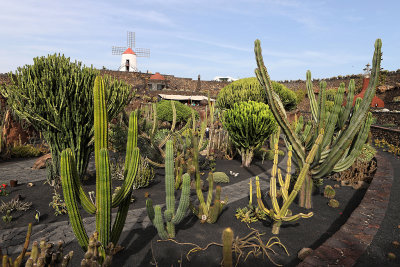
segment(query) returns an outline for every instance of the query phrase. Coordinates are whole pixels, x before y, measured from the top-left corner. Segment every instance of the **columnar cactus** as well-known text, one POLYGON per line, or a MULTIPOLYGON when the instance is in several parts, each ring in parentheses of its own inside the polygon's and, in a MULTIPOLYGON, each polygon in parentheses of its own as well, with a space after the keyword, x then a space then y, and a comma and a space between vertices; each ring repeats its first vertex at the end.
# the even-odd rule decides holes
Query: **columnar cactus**
POLYGON ((189 205, 190 187, 190 176, 184 173, 183 177, 182 190, 178 208, 175 212, 175 187, 174 168, 173 145, 173 140, 168 140, 166 144, 165 171, 166 204, 166 209, 164 213, 164 216, 166 223, 165 227, 161 210, 161 206, 157 205, 153 208, 152 200, 147 198, 146 205, 147 213, 153 225, 157 228, 158 234, 161 239, 175 238, 175 225, 180 223, 185 216, 189 205))
POLYGON ((107 130, 107 111, 105 101, 104 83, 101 77, 97 77, 95 81, 94 90, 94 130, 96 177, 96 200, 94 205, 89 199, 82 187, 78 176, 74 157, 71 149, 65 149, 61 155, 61 178, 64 197, 71 225, 81 247, 86 251, 88 244, 88 236, 84 227, 81 215, 78 209, 78 202, 88 213, 96 215, 96 230, 99 234, 99 239, 102 245, 100 248, 100 254, 104 260, 105 255, 104 250, 107 245, 111 242, 115 245, 117 243, 123 228, 129 207, 132 190, 132 185, 137 173, 139 158, 139 150, 137 147, 137 112, 130 113, 127 147, 126 152, 125 163, 124 182, 117 194, 111 198, 111 192, 112 188, 110 174, 107 144, 108 133, 107 130), (118 211, 113 225, 111 228, 111 212, 114 207, 118 207, 118 211))
POLYGON ((233 266, 232 253, 233 233, 232 229, 228 227, 229 228, 224 229, 222 236, 223 250, 223 262, 222 266, 225 267, 231 267, 233 266))
POLYGON ((287 118, 281 102, 277 96, 273 91, 271 81, 263 61, 261 48, 259 39, 255 41, 255 54, 258 67, 255 71, 260 84, 264 87, 267 95, 268 103, 275 118, 286 137, 287 142, 293 147, 295 161, 300 170, 305 164, 307 156, 321 129, 325 129, 325 133, 322 142, 310 167, 310 171, 306 178, 300 194, 300 206, 308 208, 312 207, 311 199, 313 184, 313 179, 323 178, 332 171, 337 172, 344 170, 351 166, 354 161, 361 151, 362 146, 365 142, 368 136, 369 129, 372 122, 372 115, 368 112, 373 97, 375 93, 380 68, 381 52, 381 40, 377 39, 375 43, 375 50, 372 63, 372 70, 369 84, 363 99, 356 101, 356 107, 352 108, 354 96, 354 80, 349 83, 349 92, 346 99, 346 103, 344 106, 344 84, 340 86, 335 97, 333 111, 329 113, 325 112, 325 102, 326 98, 325 94, 326 82, 321 82, 319 95, 317 101, 314 95, 311 80, 311 72, 307 71, 307 81, 306 83, 311 106, 312 120, 307 122, 305 127, 300 119, 292 128, 287 118))
POLYGON ((214 182, 213 175, 212 171, 208 177, 209 189, 206 202, 205 202, 201 187, 200 171, 198 161, 197 137, 192 134, 192 141, 194 149, 193 155, 194 159, 193 160, 195 166, 196 184, 196 191, 199 202, 199 206, 195 207, 191 202, 190 208, 195 215, 199 218, 201 223, 215 223, 221 213, 223 208, 226 204, 227 200, 222 201, 220 200, 221 190, 221 186, 216 186, 216 189, 214 203, 212 206, 211 204, 213 197, 214 182))
POLYGON ((298 178, 291 193, 288 194, 291 176, 291 164, 292 150, 289 145, 287 167, 285 181, 283 181, 280 169, 277 168, 278 162, 278 146, 277 141, 274 145, 274 163, 270 180, 270 195, 273 209, 268 209, 265 207, 261 197, 261 192, 259 178, 257 175, 256 179, 256 188, 258 205, 260 209, 274 221, 272 231, 273 234, 279 234, 280 227, 283 221, 294 221, 303 218, 309 218, 314 215, 311 211, 308 214, 300 213, 293 215, 289 208, 291 204, 296 197, 302 185, 309 170, 310 164, 313 160, 317 152, 318 147, 322 141, 323 136, 322 132, 318 137, 306 160, 306 161, 301 170, 298 178), (277 189, 276 176, 278 173, 278 179, 280 186, 280 192, 283 198, 283 206, 279 207, 277 196, 277 189))

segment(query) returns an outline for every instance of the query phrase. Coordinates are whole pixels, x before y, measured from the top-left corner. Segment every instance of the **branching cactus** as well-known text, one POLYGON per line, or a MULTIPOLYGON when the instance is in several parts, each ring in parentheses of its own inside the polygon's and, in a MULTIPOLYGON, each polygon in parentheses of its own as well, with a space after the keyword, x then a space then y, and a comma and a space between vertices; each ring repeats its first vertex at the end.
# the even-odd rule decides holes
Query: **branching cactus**
POLYGON ((192 134, 192 140, 194 148, 193 159, 195 167, 196 183, 196 191, 199 202, 199 206, 195 207, 191 202, 190 208, 195 215, 199 218, 201 223, 215 223, 221 213, 223 208, 226 204, 227 200, 222 201, 220 198, 221 194, 221 186, 216 186, 214 203, 211 205, 213 197, 214 182, 213 181, 213 174, 211 171, 208 180, 209 184, 209 188, 206 202, 204 198, 201 187, 200 171, 198 161, 197 138, 192 134))
POLYGON ((88 213, 96 215, 96 230, 99 234, 99 240, 102 245, 100 248, 100 255, 104 261, 105 255, 104 250, 110 242, 117 244, 125 222, 130 203, 133 183, 138 171, 139 153, 137 146, 137 112, 130 113, 127 147, 126 151, 124 179, 123 185, 116 195, 112 198, 111 191, 112 190, 107 143, 108 136, 107 127, 107 111, 105 103, 105 96, 104 85, 101 77, 97 77, 95 81, 94 90, 94 132, 96 175, 96 200, 94 205, 86 193, 83 189, 78 176, 74 158, 71 149, 67 149, 62 152, 61 159, 61 178, 64 198, 72 228, 81 247, 86 251, 88 246, 88 236, 84 227, 81 215, 78 209, 78 202, 88 213), (112 208, 118 207, 118 211, 113 226, 111 226, 112 208))
POLYGON ((354 81, 350 81, 347 97, 344 97, 345 88, 344 83, 340 86, 336 95, 333 108, 331 112, 325 112, 325 105, 326 97, 325 92, 326 86, 326 82, 321 82, 319 94, 317 100, 314 94, 311 79, 311 72, 307 71, 307 80, 306 84, 311 107, 312 119, 304 126, 303 121, 299 119, 294 126, 290 125, 281 101, 272 89, 272 84, 263 60, 260 42, 259 40, 255 40, 255 54, 258 68, 255 70, 257 78, 265 90, 270 108, 275 118, 285 135, 287 143, 293 147, 294 157, 295 162, 299 170, 306 164, 306 159, 321 129, 325 129, 325 133, 321 145, 318 149, 313 161, 310 165, 310 172, 306 175, 304 184, 300 193, 300 206, 307 208, 312 208, 311 198, 313 186, 313 181, 324 177, 333 171, 336 172, 342 171, 351 166, 361 151, 362 146, 366 141, 372 120, 372 116, 369 110, 372 99, 375 94, 380 67, 381 55, 381 40, 377 39, 375 43, 375 50, 372 62, 372 70, 368 87, 362 100, 357 100, 354 108, 352 107, 354 96, 354 81))
POLYGON ((309 212, 308 214, 300 213, 293 215, 289 208, 291 204, 296 197, 306 177, 309 170, 310 164, 313 160, 317 152, 319 146, 322 141, 323 136, 322 132, 318 137, 309 154, 307 157, 306 161, 301 170, 298 178, 291 193, 288 194, 291 176, 291 163, 292 151, 291 146, 289 146, 287 166, 285 181, 284 182, 280 171, 277 167, 278 163, 278 144, 275 142, 274 153, 274 163, 270 180, 270 195, 273 209, 268 209, 265 207, 261 197, 261 192, 259 178, 257 175, 256 179, 256 188, 258 205, 261 210, 265 213, 274 221, 272 231, 273 234, 279 234, 280 227, 283 221, 288 221, 288 222, 297 220, 301 218, 309 218, 313 216, 313 212, 309 212), (281 194, 283 198, 283 206, 279 207, 277 196, 277 186, 276 177, 277 173, 281 194))
POLYGON ((166 209, 164 213, 164 220, 163 218, 160 205, 156 205, 153 209, 152 199, 147 199, 146 204, 147 213, 153 225, 157 228, 158 234, 161 239, 175 238, 175 225, 180 223, 185 216, 189 206, 190 186, 190 176, 184 173, 183 178, 182 190, 178 208, 175 212, 175 187, 174 168, 173 145, 173 141, 169 140, 166 144, 165 174, 166 202, 166 209), (166 225, 163 223, 165 218, 166 225))

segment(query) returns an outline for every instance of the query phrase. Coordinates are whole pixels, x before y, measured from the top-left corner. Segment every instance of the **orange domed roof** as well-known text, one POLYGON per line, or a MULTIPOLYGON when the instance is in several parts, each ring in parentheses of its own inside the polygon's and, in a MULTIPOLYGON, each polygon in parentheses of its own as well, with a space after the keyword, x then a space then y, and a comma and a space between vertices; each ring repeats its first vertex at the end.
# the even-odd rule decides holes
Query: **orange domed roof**
POLYGON ((127 48, 123 54, 131 54, 135 55, 135 52, 130 48, 128 48, 128 50, 127 48))
POLYGON ((158 72, 157 72, 151 76, 150 79, 153 80, 165 80, 165 78, 158 72))

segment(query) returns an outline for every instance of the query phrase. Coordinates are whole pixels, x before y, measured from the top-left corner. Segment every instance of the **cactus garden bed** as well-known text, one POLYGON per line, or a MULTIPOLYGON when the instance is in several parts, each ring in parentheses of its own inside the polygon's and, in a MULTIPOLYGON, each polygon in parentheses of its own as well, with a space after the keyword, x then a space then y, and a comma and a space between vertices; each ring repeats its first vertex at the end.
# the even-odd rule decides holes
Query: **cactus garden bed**
MULTIPOLYGON (((327 206, 328 201, 321 192, 315 192, 313 199, 314 209, 313 207, 314 216, 308 219, 301 219, 292 223, 284 223, 278 236, 280 240, 290 255, 286 255, 283 248, 276 245, 271 247, 275 252, 268 250, 268 254, 274 262, 288 266, 293 266, 300 262, 297 258, 298 251, 304 247, 316 248, 340 228, 362 199, 366 190, 365 188, 355 190, 350 187, 341 187, 336 190, 336 198, 341 205, 337 208, 327 206)), ((195 245, 181 245, 170 241, 156 242, 159 238, 156 229, 151 223, 144 229, 127 224, 119 242, 126 248, 113 257, 113 266, 151 266, 156 261, 159 266, 189 266, 219 266, 222 258, 222 248, 216 245, 211 245, 207 250, 191 253, 189 263, 186 255, 195 245)), ((177 233, 175 240, 180 243, 191 243, 196 244, 203 248, 212 242, 221 243, 222 230, 231 226, 235 237, 243 238, 254 230, 258 230, 263 235, 261 239, 265 245, 272 236, 271 231, 272 227, 269 220, 252 223, 249 226, 235 218, 236 209, 245 207, 248 203, 248 187, 241 187, 238 193, 244 196, 235 202, 229 202, 215 224, 201 224, 197 217, 190 214, 176 227, 177 233)), ((8 188, 9 196, 0 196, 0 200, 7 201, 19 194, 23 197, 23 201, 31 201, 32 205, 29 211, 23 212, 12 212, 13 218, 10 223, 0 222, 1 232, 14 228, 27 226, 28 222, 33 222, 34 226, 40 224, 49 224, 69 220, 66 215, 54 216, 54 209, 48 206, 52 196, 52 188, 48 185, 43 185, 43 182, 36 182, 34 187, 27 187, 26 182, 14 188, 8 188), (35 209, 41 212, 39 222, 34 221, 35 209)), ((242 168, 240 159, 230 161, 226 160, 217 160, 216 170, 229 173, 229 170, 240 173, 237 177, 231 177, 230 184, 222 184, 222 197, 224 197, 224 187, 238 185, 238 183, 266 171, 272 167, 272 161, 265 161, 263 165, 258 160, 248 168, 242 168)), ((135 202, 131 204, 130 209, 145 208, 145 192, 149 193, 154 203, 165 203, 164 169, 157 169, 156 174, 156 182, 147 188, 134 190, 135 202)), ((66 244, 65 251, 74 250, 71 266, 79 266, 84 253, 76 241, 66 244)), ((274 266, 268 258, 260 256, 256 258, 250 255, 246 262, 241 261, 240 266, 251 266, 255 264, 263 264, 263 266, 274 266)), ((300 208, 294 203, 292 207, 293 213, 307 212, 307 210, 300 208)), ((95 184, 87 182, 85 186, 88 191, 94 190, 95 184)), ((333 185, 339 183, 331 180, 325 180, 324 185, 333 185)), ((3 251, 6 251, 7 243, 2 242, 3 251)), ((195 190, 191 190, 191 196, 195 199, 195 190)), ((256 199, 255 189, 252 201, 256 199)), ((244 250, 243 260, 248 252, 244 250)), ((265 186, 262 194, 266 192, 265 186)), ((59 240, 48 240, 54 242, 59 240)))

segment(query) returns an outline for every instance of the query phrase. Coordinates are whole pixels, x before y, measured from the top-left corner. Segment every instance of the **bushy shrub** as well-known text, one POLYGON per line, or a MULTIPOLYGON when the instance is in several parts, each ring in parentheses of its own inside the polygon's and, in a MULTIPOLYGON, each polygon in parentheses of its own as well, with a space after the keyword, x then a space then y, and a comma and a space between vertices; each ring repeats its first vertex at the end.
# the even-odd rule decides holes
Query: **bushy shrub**
POLYGON ((334 98, 337 93, 337 89, 333 88, 329 89, 328 89, 325 91, 326 95, 326 100, 333 101, 334 101, 334 98))
POLYGON ((11 147, 10 152, 11 157, 20 158, 38 157, 38 156, 42 155, 44 151, 43 148, 32 146, 34 145, 29 144, 27 145, 17 145, 13 147, 11 147))
MULTIPOLYGON (((266 93, 255 77, 246 78, 235 81, 230 84, 226 86, 219 92, 217 100, 217 106, 222 109, 231 109, 236 102, 245 101, 254 101, 258 102, 267 103, 266 93)), ((276 82, 272 82, 273 89, 279 96, 286 110, 290 110, 294 109, 297 105, 297 101, 296 94, 292 91, 283 85, 276 82)))
MULTIPOLYGON (((225 172, 214 172, 213 175, 213 182, 216 183, 229 183, 230 181, 229 177, 228 176, 225 172)), ((212 174, 209 174, 206 180, 209 181, 210 179, 210 175, 212 174)))
POLYGON ((111 149, 117 152, 121 152, 126 150, 127 139, 128 135, 128 128, 121 119, 117 123, 111 124, 110 123, 109 132, 109 141, 110 149, 111 149))
MULTIPOLYGON (((164 121, 172 122, 173 120, 173 113, 172 109, 171 100, 163 100, 157 103, 157 115, 159 120, 164 121)), ((181 103, 177 101, 173 101, 175 105, 176 113, 176 122, 178 123, 187 121, 192 115, 192 108, 181 103)), ((195 111, 195 114, 198 119, 198 115, 199 116, 197 111, 195 111)))
POLYGON ((243 102, 235 103, 232 109, 228 109, 223 114, 223 126, 228 131, 230 138, 242 157, 242 166, 249 167, 254 154, 254 150, 264 143, 266 139, 270 136, 277 126, 275 119, 267 104, 251 101, 243 102))
POLYGON ((299 90, 294 91, 294 92, 296 95, 296 101, 297 105, 303 101, 306 95, 306 90, 299 89, 299 90))

